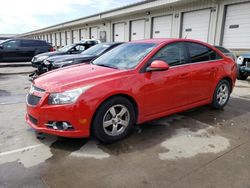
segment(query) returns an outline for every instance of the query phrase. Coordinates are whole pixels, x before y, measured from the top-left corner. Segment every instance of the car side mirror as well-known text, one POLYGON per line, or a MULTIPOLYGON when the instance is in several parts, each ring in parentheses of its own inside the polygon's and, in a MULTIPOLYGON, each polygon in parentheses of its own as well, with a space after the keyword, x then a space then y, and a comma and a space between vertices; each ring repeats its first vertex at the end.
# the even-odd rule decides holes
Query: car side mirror
POLYGON ((170 68, 168 64, 167 63, 167 62, 160 60, 155 60, 150 64, 149 68, 148 66, 146 70, 147 72, 158 71, 164 71, 169 69, 170 68))

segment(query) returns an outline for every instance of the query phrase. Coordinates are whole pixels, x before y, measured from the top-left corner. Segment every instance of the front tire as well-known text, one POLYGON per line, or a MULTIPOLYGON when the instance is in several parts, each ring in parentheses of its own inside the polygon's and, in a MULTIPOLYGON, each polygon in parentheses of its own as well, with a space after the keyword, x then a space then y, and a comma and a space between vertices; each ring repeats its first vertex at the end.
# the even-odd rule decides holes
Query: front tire
POLYGON ((223 109, 226 104, 227 104, 230 97, 231 91, 231 86, 229 82, 230 81, 225 80, 221 80, 218 84, 216 88, 213 96, 212 107, 216 109, 223 109))
POLYGON ((94 134, 96 138, 102 142, 107 143, 111 143, 115 142, 124 138, 128 135, 136 121, 135 112, 134 108, 130 101, 127 99, 123 97, 114 97, 104 102, 97 111, 94 118, 92 128, 94 134))

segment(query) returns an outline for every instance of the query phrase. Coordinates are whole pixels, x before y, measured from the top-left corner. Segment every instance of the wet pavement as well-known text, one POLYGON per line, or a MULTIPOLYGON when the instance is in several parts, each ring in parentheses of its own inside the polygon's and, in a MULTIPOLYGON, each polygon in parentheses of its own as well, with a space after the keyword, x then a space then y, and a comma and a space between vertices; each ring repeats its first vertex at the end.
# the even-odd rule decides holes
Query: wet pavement
MULTIPOLYGON (((130 136, 124 140, 110 145, 103 145, 93 138, 85 139, 69 139, 46 135, 38 135, 24 122, 25 108, 25 95, 30 84, 27 74, 17 74, 11 75, 0 75, 0 184, 0 188, 31 187, 106 187, 172 187, 213 188, 250 187, 250 81, 238 81, 229 103, 224 110, 213 110, 207 106, 194 109, 140 125, 135 127, 130 136)), ((25 67, 21 67, 21 73, 25 67)), ((14 72, 12 67, 10 72, 14 72)))

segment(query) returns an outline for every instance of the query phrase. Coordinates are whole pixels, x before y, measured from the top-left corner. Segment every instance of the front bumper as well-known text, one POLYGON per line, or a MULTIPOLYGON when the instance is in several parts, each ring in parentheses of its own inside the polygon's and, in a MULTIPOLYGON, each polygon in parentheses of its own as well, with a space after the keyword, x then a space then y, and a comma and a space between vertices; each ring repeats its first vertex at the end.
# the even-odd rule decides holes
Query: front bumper
POLYGON ((82 105, 77 104, 65 105, 48 105, 45 99, 44 102, 42 102, 36 106, 31 106, 27 103, 27 108, 26 121, 32 128, 39 132, 51 134, 64 137, 70 137, 74 138, 89 137, 90 131, 90 117, 91 112, 86 108, 82 105), (57 122, 69 122, 73 127, 73 129, 67 130, 56 130, 52 128, 47 126, 48 122, 52 122, 50 121, 57 122))
POLYGON ((240 66, 240 71, 245 74, 249 74, 250 76, 250 67, 244 66, 240 66))

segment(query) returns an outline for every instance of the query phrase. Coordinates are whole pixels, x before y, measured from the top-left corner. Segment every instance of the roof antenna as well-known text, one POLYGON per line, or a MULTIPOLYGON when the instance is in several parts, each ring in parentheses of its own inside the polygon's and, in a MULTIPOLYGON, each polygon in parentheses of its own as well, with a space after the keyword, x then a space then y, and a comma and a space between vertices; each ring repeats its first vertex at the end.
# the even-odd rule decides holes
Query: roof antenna
POLYGON ((189 33, 188 31, 185 37, 185 39, 188 37, 189 33))

